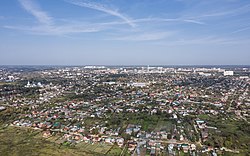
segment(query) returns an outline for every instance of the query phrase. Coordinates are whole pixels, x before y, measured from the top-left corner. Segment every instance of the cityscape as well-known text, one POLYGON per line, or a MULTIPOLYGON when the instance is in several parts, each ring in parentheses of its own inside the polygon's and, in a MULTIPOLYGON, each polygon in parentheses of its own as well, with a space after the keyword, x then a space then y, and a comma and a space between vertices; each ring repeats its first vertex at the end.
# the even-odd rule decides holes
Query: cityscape
MULTIPOLYGON (((47 156, 55 154, 64 155, 65 148, 74 149, 74 151, 68 151, 70 155, 202 155, 247 155, 249 151, 249 138, 250 118, 249 114, 250 104, 249 86, 250 82, 250 68, 238 66, 234 67, 168 67, 146 66, 142 67, 130 66, 109 67, 103 66, 65 67, 41 67, 37 66, 13 67, 4 66, 0 68, 1 81, 0 90, 1 97, 0 101, 1 137, 1 145, 28 146, 30 141, 25 137, 30 137, 42 140, 46 144, 51 144, 53 148, 62 148, 62 151, 43 151, 47 156), (21 131, 16 136, 12 136, 17 130, 21 131), (10 144, 10 137, 14 141, 10 144)), ((29 155, 38 150, 33 148, 32 151, 23 150, 29 155)), ((7 153, 10 147, 0 148, 0 150, 7 153)), ((40 145, 34 140, 34 144, 40 145)))
POLYGON ((250 0, 245 0, 0 0, 0 156, 250 156, 250 0))

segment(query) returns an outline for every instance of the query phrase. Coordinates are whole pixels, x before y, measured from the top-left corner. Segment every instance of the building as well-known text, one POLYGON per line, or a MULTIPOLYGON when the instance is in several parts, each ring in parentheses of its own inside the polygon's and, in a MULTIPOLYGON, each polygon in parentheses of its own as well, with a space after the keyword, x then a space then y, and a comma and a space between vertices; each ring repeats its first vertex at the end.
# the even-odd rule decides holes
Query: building
POLYGON ((234 72, 232 71, 224 71, 224 76, 233 76, 234 74, 234 72))

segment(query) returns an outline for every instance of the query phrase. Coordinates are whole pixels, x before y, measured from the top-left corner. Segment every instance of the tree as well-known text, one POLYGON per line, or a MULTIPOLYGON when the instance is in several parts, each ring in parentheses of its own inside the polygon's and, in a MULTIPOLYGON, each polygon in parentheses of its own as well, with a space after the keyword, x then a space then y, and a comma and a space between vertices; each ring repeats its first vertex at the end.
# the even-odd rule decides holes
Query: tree
POLYGON ((167 139, 172 139, 172 135, 171 134, 167 134, 167 139))
POLYGON ((130 139, 130 135, 125 133, 121 133, 123 134, 121 135, 126 141, 130 139))

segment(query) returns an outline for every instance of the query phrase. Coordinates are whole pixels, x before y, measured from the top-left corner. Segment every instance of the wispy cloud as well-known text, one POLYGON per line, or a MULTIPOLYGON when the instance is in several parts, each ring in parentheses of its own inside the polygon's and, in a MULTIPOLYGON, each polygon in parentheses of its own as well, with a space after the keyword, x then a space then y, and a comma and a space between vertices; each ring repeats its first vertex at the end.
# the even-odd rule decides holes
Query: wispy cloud
POLYGON ((3 28, 16 30, 30 32, 28 33, 39 35, 63 35, 77 33, 85 33, 98 32, 102 30, 102 28, 100 27, 94 27, 88 26, 82 25, 84 26, 76 25, 71 25, 53 26, 42 26, 44 25, 38 26, 9 26, 7 25, 3 28))
POLYGON ((20 31, 24 31, 32 34, 45 35, 62 35, 76 33, 85 33, 96 32, 100 31, 104 29, 103 25, 94 24, 78 23, 72 23, 68 22, 67 24, 56 24, 55 19, 50 16, 49 16, 47 12, 43 11, 38 4, 33 1, 35 0, 18 0, 22 6, 24 10, 25 10, 36 18, 39 22, 39 24, 34 26, 18 26, 8 25, 2 26, 7 29, 11 29, 20 31))
POLYGON ((240 29, 237 30, 232 32, 231 34, 233 34, 245 31, 250 29, 250 26, 240 29))
MULTIPOLYGON (((77 20, 73 21, 69 19, 62 21, 52 16, 38 5, 35 0, 18 0, 24 10, 33 16, 38 22, 34 25, 5 25, 4 28, 27 32, 32 34, 43 35, 68 35, 80 33, 90 33, 104 31, 99 35, 105 35, 105 37, 99 37, 103 39, 122 41, 149 41, 162 42, 163 44, 179 46, 177 45, 220 44, 237 44, 240 42, 229 38, 222 33, 214 34, 213 24, 208 24, 217 20, 212 21, 206 20, 215 17, 234 15, 242 14, 250 11, 250 5, 244 6, 230 10, 227 8, 221 11, 216 7, 219 10, 205 11, 200 14, 193 10, 189 11, 192 12, 184 17, 183 13, 173 15, 173 19, 169 16, 157 15, 138 18, 130 18, 116 9, 107 6, 100 3, 97 3, 86 0, 63 0, 69 3, 81 7, 93 9, 117 17, 115 21, 107 22, 97 22, 97 20, 77 20), (198 25, 197 33, 202 26, 201 32, 205 32, 204 34, 200 33, 200 38, 187 38, 193 35, 189 33, 190 27, 185 27, 181 25, 187 25, 188 24, 198 25), (131 28, 123 27, 130 24, 131 28), (214 35, 219 37, 211 37, 208 35, 214 35), (114 31, 111 34, 109 30, 114 31), (168 25, 165 23, 172 23, 168 25)), ((233 31, 231 30, 232 34, 241 32, 250 29, 249 27, 244 27, 249 25, 244 25, 243 28, 238 30, 233 31)))
POLYGON ((159 45, 172 46, 191 45, 229 45, 244 44, 249 43, 250 40, 242 39, 227 38, 221 37, 209 36, 207 37, 201 37, 195 38, 183 39, 171 41, 170 40, 166 42, 160 42, 158 43, 159 45))
POLYGON ((185 22, 197 24, 201 25, 205 25, 205 23, 197 20, 189 19, 184 19, 183 21, 185 22))
MULTIPOLYGON (((133 19, 128 17, 124 14, 120 13, 117 9, 112 9, 102 4, 92 2, 84 0, 64 0, 67 2, 78 6, 92 9, 104 12, 108 14, 122 19, 122 21, 116 21, 104 23, 96 23, 76 22, 67 20, 66 22, 58 24, 57 22, 58 20, 49 15, 49 13, 45 11, 37 4, 35 0, 18 0, 21 5, 23 9, 33 16, 39 23, 38 25, 28 26, 20 26, 7 25, 3 26, 4 28, 27 32, 32 34, 43 35, 63 35, 77 33, 84 33, 97 32, 105 30, 112 28, 117 25, 129 24, 133 29, 136 25, 141 26, 140 23, 148 22, 150 26, 151 24, 157 22, 180 22, 197 24, 201 25, 206 24, 198 20, 176 18, 170 19, 172 18, 149 18, 133 19)), ((118 40, 145 41, 154 40, 158 40, 162 39, 169 34, 163 33, 147 33, 142 31, 136 35, 116 38, 118 40)), ((145 26, 139 27, 141 28, 145 26)))
POLYGON ((190 18, 192 19, 202 19, 207 18, 220 17, 231 16, 235 16, 248 13, 250 12, 250 4, 247 5, 246 5, 236 8, 223 8, 215 10, 210 11, 205 13, 200 13, 200 15, 194 16, 190 18))
POLYGON ((19 0, 20 3, 24 9, 35 17, 40 23, 48 25, 52 25, 53 24, 53 20, 51 16, 48 15, 45 11, 41 10, 39 6, 35 3, 34 4, 34 0, 19 0))
POLYGON ((139 33, 132 35, 125 36, 119 37, 117 37, 110 40, 114 40, 127 41, 152 41, 161 40, 166 38, 172 35, 174 33, 172 32, 157 32, 149 33, 143 32, 145 33, 139 33))
POLYGON ((154 18, 150 17, 148 18, 136 19, 132 21, 136 23, 145 22, 179 22, 190 23, 202 25, 205 25, 205 23, 198 20, 189 19, 179 18, 154 18))
MULTIPOLYGON (((134 23, 138 25, 136 26, 140 26, 140 23, 152 23, 156 24, 156 22, 170 22, 174 23, 172 22, 179 23, 188 23, 201 25, 205 25, 207 24, 203 22, 198 20, 185 19, 177 18, 159 18, 153 17, 150 17, 146 18, 142 18, 130 20, 134 23)), ((106 25, 122 25, 127 23, 124 21, 115 21, 113 22, 101 23, 99 24, 106 25)))
POLYGON ((136 25, 130 18, 125 15, 114 9, 109 8, 106 6, 102 4, 91 2, 83 0, 82 1, 78 0, 64 0, 67 2, 78 6, 92 9, 100 11, 106 13, 110 15, 115 16, 121 19, 131 26, 133 27, 137 26, 136 25))

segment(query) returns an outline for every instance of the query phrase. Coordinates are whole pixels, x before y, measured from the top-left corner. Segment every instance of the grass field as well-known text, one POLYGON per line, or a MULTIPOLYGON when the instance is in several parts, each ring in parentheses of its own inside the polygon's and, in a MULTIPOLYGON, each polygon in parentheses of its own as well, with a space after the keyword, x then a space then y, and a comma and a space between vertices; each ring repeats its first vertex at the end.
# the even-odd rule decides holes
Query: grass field
POLYGON ((112 145, 104 144, 97 143, 93 144, 91 144, 82 142, 80 143, 79 143, 75 146, 80 149, 89 151, 90 152, 94 152, 102 154, 105 154, 111 149, 112 145))
POLYGON ((122 150, 122 149, 115 145, 111 148, 111 150, 105 155, 110 156, 119 156, 121 154, 122 150))
POLYGON ((170 131, 173 125, 171 121, 165 121, 159 120, 161 121, 158 121, 157 125, 155 127, 154 131, 157 131, 155 132, 159 131, 164 130, 168 132, 170 131))
POLYGON ((58 156, 94 156, 103 155, 109 151, 112 146, 111 145, 103 144, 94 144, 80 143, 79 145, 75 146, 63 146, 54 142, 58 137, 53 137, 46 139, 41 137, 41 132, 28 128, 22 128, 10 126, 6 127, 0 126, 0 155, 3 156, 51 156, 49 155, 58 156))

